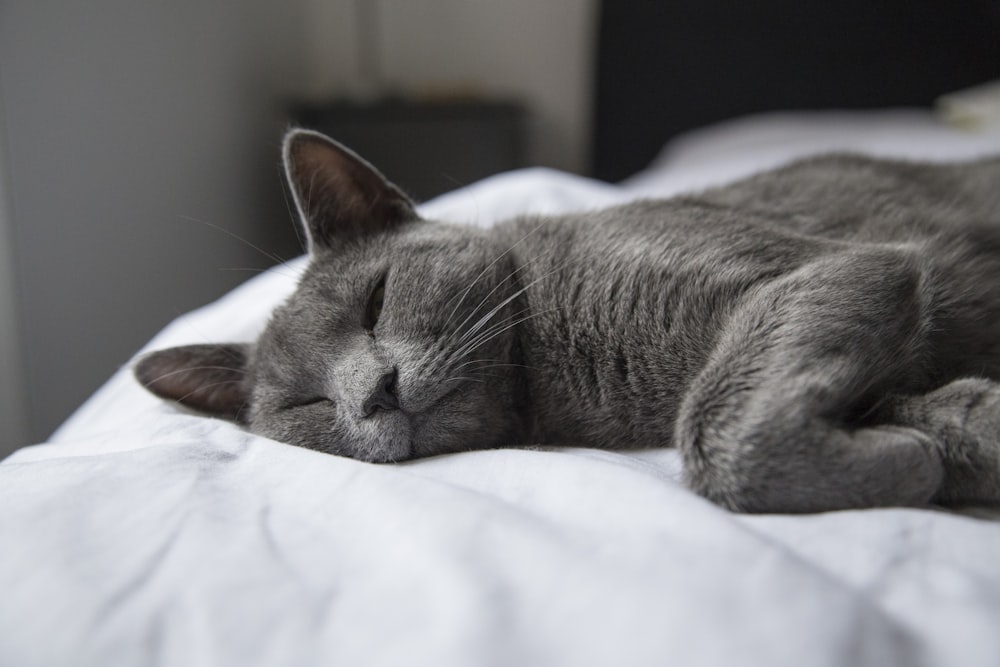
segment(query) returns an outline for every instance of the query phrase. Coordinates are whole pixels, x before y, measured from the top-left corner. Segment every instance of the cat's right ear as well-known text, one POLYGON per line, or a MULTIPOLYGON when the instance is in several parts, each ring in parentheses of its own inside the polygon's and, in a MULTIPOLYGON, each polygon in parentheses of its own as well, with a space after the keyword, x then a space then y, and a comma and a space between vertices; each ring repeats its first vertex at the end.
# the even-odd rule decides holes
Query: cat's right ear
POLYGON ((287 132, 284 140, 283 155, 285 173, 308 238, 310 253, 368 234, 383 232, 405 222, 419 219, 411 200, 376 169, 348 148, 317 132, 298 129, 287 132))
POLYGON ((246 344, 207 344, 176 347, 152 352, 141 358, 134 368, 134 375, 144 387, 159 397, 176 402, 200 412, 244 423, 247 417, 245 409, 249 401, 249 387, 245 380, 250 346, 246 344))

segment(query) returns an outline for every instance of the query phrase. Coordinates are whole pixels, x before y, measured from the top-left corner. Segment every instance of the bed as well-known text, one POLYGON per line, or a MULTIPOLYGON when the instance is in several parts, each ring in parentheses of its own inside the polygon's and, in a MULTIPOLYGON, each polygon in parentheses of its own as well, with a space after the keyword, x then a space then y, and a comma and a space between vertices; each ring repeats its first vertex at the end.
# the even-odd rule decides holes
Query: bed
MULTIPOLYGON (((0 665, 398 664, 459 665, 741 664, 774 665, 1000 664, 1000 513, 887 509, 804 516, 740 516, 720 509, 682 488, 677 453, 668 449, 615 453, 583 449, 480 450, 397 465, 375 465, 303 450, 254 436, 235 425, 186 413, 145 393, 124 367, 45 444, 23 449, 0 464, 0 629, 0 665)), ((811 153, 844 148, 891 156, 951 160, 1000 151, 1000 135, 971 135, 943 126, 926 110, 774 114, 746 118, 689 133, 668 144, 648 168, 618 186, 538 168, 499 175, 422 205, 425 216, 484 225, 520 212, 583 210, 643 196, 667 195, 720 183, 811 153)), ((180 318, 150 342, 146 349, 210 340, 251 340, 295 283, 301 258, 253 279, 215 303, 180 318)))
MULTIPOLYGON (((473 451, 395 465, 374 465, 304 450, 254 436, 236 425, 187 413, 144 392, 125 366, 45 443, 19 450, 0 465, 0 665, 873 665, 999 665, 1000 650, 1000 514, 991 510, 885 509, 806 515, 734 515, 692 494, 680 484, 680 458, 670 448, 614 453, 578 448, 473 451)), ((779 111, 784 99, 681 101, 657 118, 641 114, 624 132, 614 98, 634 104, 648 83, 614 76, 618 40, 656 24, 632 3, 605 3, 596 131, 595 180, 538 168, 498 175, 421 205, 424 216, 484 226, 516 214, 593 209, 642 197, 668 196, 720 184, 808 155, 840 149, 901 158, 953 160, 1000 153, 1000 133, 966 133, 942 124, 922 98, 876 97, 883 105, 919 105, 863 111, 779 111), (626 5, 632 24, 620 24, 626 5)), ((194 342, 253 340, 275 306, 292 290, 304 261, 299 258, 252 279, 218 301, 178 319, 147 344, 144 351, 194 342)), ((834 105, 819 99, 798 106, 834 105)))

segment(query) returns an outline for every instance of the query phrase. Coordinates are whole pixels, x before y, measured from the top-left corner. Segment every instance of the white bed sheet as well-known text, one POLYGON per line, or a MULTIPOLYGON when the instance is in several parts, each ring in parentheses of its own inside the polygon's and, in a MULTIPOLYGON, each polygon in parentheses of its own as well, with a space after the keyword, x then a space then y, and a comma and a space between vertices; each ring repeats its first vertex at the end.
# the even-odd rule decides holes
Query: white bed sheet
MULTIPOLYGON (((888 509, 796 516, 739 516, 692 495, 679 484, 679 459, 673 450, 612 453, 584 449, 479 451, 396 465, 373 465, 290 447, 254 436, 229 423, 185 414, 143 392, 123 368, 45 444, 21 450, 0 464, 0 665, 929 665, 1000 666, 1000 519, 996 514, 888 509)), ((694 133, 670 144, 649 170, 618 187, 540 169, 501 175, 435 200, 422 208, 430 216, 485 225, 523 211, 548 212, 594 208, 629 199, 713 185, 805 154, 839 148, 910 157, 953 159, 1000 151, 1000 136, 967 135, 939 126, 924 112, 897 111, 865 114, 801 114, 758 117, 694 133)), ((301 259, 257 277, 212 305, 178 319, 146 349, 193 342, 253 339, 273 306, 292 289, 301 259)))

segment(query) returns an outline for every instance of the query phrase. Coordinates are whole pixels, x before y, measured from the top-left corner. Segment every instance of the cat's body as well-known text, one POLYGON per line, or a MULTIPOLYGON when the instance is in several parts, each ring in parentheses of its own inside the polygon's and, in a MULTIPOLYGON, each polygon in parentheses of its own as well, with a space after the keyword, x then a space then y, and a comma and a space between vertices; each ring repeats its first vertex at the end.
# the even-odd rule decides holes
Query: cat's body
MULTIPOLYGON (((915 329, 926 328, 926 346, 934 351, 906 361, 907 368, 891 382, 895 391, 920 391, 966 375, 1000 378, 1000 161, 980 165, 916 166, 842 155, 816 158, 725 188, 666 201, 644 201, 604 211, 545 220, 545 234, 532 233, 539 222, 531 218, 512 221, 496 230, 506 246, 527 235, 542 236, 513 250, 523 283, 540 282, 524 294, 529 312, 543 314, 521 325, 529 347, 526 364, 550 370, 528 375, 538 428, 531 437, 545 441, 565 439, 603 448, 662 445, 664 423, 672 424, 681 398, 716 348, 733 314, 751 295, 774 289, 777 280, 794 274, 821 282, 837 265, 844 267, 849 279, 832 298, 856 301, 875 297, 869 285, 850 285, 850 278, 868 278, 887 290, 888 301, 870 304, 872 320, 906 318, 915 329), (941 192, 925 193, 918 181, 936 182, 941 192), (567 419, 567 405, 580 406, 567 419)), ((815 326, 836 326, 839 311, 830 309, 815 326)))
POLYGON ((203 346, 156 353, 139 363, 138 376, 151 390, 201 410, 244 418, 253 431, 295 444, 372 461, 391 461, 473 448, 538 444, 625 448, 677 445, 684 456, 686 480, 695 490, 734 509, 803 511, 890 504, 1000 502, 1000 389, 987 379, 1000 377, 1000 160, 945 166, 905 164, 847 156, 817 158, 695 196, 635 203, 605 211, 552 218, 520 218, 484 230, 419 221, 407 199, 352 153, 313 133, 298 132, 286 140, 286 168, 309 235, 312 260, 297 290, 254 346, 203 346))

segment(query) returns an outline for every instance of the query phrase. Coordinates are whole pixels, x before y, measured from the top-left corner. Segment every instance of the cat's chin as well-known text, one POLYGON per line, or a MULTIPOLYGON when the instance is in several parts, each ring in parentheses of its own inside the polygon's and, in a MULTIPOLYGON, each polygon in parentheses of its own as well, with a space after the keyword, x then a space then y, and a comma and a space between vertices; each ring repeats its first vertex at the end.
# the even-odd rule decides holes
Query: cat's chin
POLYGON ((353 421, 347 428, 333 428, 327 414, 322 418, 309 421, 300 418, 296 421, 258 417, 250 424, 250 430, 256 434, 298 447, 372 463, 390 463, 414 459, 414 427, 410 416, 399 410, 378 412, 370 417, 353 421))
POLYGON ((376 442, 369 448, 360 452, 352 457, 375 463, 388 463, 408 460, 414 457, 413 430, 413 424, 409 416, 401 410, 380 411, 368 419, 370 425, 376 432, 374 436, 376 442))
POLYGON ((328 447, 306 447, 338 456, 342 456, 370 463, 395 463, 409 460, 415 458, 413 442, 409 437, 405 438, 379 441, 379 443, 361 451, 350 452, 328 447))
POLYGON ((414 457, 412 453, 413 449, 411 442, 407 441, 402 443, 394 444, 387 448, 381 448, 367 457, 351 457, 371 463, 387 464, 392 463, 397 463, 410 460, 414 457))

